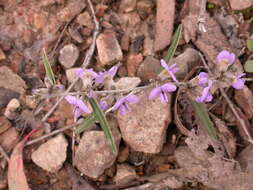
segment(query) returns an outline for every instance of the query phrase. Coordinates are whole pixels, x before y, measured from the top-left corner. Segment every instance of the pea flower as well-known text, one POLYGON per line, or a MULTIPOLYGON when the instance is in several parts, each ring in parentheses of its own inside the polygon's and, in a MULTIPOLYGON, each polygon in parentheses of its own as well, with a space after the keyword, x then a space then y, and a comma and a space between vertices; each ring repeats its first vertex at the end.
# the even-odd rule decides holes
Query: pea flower
POLYGON ((87 106, 85 105, 83 101, 79 99, 74 96, 69 95, 64 98, 68 101, 67 102, 75 106, 74 113, 74 118, 76 118, 81 117, 79 116, 83 113, 91 113, 91 112, 87 106))
POLYGON ((174 73, 175 73, 179 70, 178 69, 176 64, 169 65, 164 61, 166 60, 161 59, 160 64, 161 62, 162 68, 163 66, 165 70, 166 69, 168 73, 174 82, 178 82, 178 81, 175 76, 174 73))
POLYGON ((136 103, 140 100, 139 99, 137 96, 129 94, 129 95, 126 96, 118 100, 115 104, 112 109, 112 111, 114 111, 118 109, 119 109, 121 115, 125 115, 127 112, 128 111, 130 110, 128 103, 136 103))
POLYGON ((204 88, 205 87, 208 85, 208 79, 209 81, 208 76, 209 75, 205 72, 200 72, 198 76, 199 84, 200 86, 204 88))
POLYGON ((174 84, 168 83, 165 84, 159 87, 153 89, 150 94, 149 97, 150 100, 152 100, 156 98, 158 96, 160 96, 160 99, 162 103, 164 103, 168 102, 168 98, 167 93, 170 92, 176 91, 177 87, 174 84))
POLYGON ((97 77, 97 73, 92 70, 94 69, 87 69, 77 68, 75 72, 76 76, 82 79, 84 77, 91 77, 91 79, 95 79, 97 77))
POLYGON ((222 51, 217 55, 217 59, 219 63, 222 63, 233 64, 235 60, 235 54, 233 53, 231 53, 225 50, 222 51))
POLYGON ((99 72, 99 73, 95 79, 95 82, 98 84, 100 84, 104 82, 104 80, 108 79, 111 80, 112 80, 115 75, 116 75, 118 68, 117 66, 113 66, 113 67, 108 70, 109 71, 99 72))
POLYGON ((210 90, 212 86, 212 81, 210 80, 208 80, 208 85, 205 87, 204 88, 202 92, 202 95, 197 97, 195 100, 197 100, 195 101, 199 103, 202 102, 208 102, 212 101, 213 97, 211 93, 210 94, 210 90))
POLYGON ((100 108, 104 111, 105 110, 108 108, 108 104, 105 102, 107 101, 101 100, 99 103, 100 108))
POLYGON ((241 75, 240 73, 237 77, 236 76, 232 85, 233 88, 238 89, 242 89, 244 87, 245 79, 241 78, 247 74, 243 73, 241 75))

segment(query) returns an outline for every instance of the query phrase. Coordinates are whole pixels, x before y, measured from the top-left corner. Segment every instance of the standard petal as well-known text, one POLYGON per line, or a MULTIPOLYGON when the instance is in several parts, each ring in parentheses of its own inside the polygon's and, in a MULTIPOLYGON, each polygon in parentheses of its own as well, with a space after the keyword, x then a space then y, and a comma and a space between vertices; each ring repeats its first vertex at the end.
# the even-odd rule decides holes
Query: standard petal
POLYGON ((155 88, 151 91, 149 95, 149 99, 151 100, 155 99, 159 94, 160 96, 161 91, 161 87, 156 87, 158 88, 155 88))
POLYGON ((125 97, 125 101, 129 102, 130 103, 136 103, 140 100, 139 99, 137 96, 133 95, 128 95, 125 97))
POLYGON ((68 103, 75 105, 77 101, 77 98, 74 96, 69 95, 64 98, 68 101, 68 103))
POLYGON ((169 68, 169 67, 165 61, 166 60, 161 59, 160 62, 161 66, 164 67, 168 72, 169 68))
POLYGON ((167 92, 171 92, 176 91, 177 87, 176 85, 169 83, 167 83, 161 86, 162 91, 167 92))
POLYGON ((240 90, 238 89, 243 89, 245 81, 246 80, 240 78, 236 80, 237 81, 233 83, 232 86, 234 88, 240 90))
POLYGON ((86 113, 91 113, 90 109, 88 108, 82 100, 78 99, 76 105, 80 110, 86 113))
POLYGON ((225 50, 221 51, 217 56, 218 63, 219 62, 226 61, 230 64, 232 64, 235 60, 235 54, 229 52, 225 50))
POLYGON ((117 66, 113 66, 108 72, 112 79, 116 74, 118 69, 118 67, 117 66))

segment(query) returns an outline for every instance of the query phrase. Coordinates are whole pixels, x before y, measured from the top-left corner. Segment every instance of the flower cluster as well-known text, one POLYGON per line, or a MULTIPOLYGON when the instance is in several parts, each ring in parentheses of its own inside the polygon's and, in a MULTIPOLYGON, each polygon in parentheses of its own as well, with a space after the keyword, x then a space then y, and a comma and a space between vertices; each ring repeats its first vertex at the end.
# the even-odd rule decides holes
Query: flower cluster
POLYGON ((199 85, 200 87, 204 89, 203 90, 201 96, 199 96, 195 99, 197 103, 204 102, 208 102, 212 101, 213 97, 211 93, 210 94, 210 90, 212 86, 212 82, 213 83, 208 77, 208 74, 204 72, 202 72, 198 75, 199 85))

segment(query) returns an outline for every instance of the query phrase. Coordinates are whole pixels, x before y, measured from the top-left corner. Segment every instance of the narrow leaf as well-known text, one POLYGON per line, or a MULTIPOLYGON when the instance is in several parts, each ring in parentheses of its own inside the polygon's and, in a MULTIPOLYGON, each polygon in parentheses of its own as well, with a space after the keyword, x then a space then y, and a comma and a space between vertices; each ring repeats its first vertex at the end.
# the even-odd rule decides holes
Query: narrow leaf
POLYGON ((244 65, 244 70, 249 73, 253 73, 253 60, 247 60, 244 65))
POLYGON ((253 39, 248 39, 247 42, 247 47, 249 50, 249 51, 253 52, 253 39))
POLYGON ((52 85, 55 85, 56 83, 55 77, 53 71, 51 67, 51 65, 48 59, 45 49, 43 49, 43 62, 46 72, 47 77, 50 81, 52 85))
POLYGON ((108 141, 111 147, 112 152, 116 153, 117 152, 117 148, 115 142, 110 128, 106 118, 103 112, 100 108, 99 104, 97 102, 94 98, 90 98, 89 100, 96 118, 100 123, 101 126, 105 134, 106 138, 108 141))
POLYGON ((192 100, 192 104, 197 117, 200 121, 202 125, 205 129, 209 135, 211 137, 217 140, 218 139, 217 134, 217 132, 215 128, 213 123, 210 118, 206 108, 204 104, 202 103, 197 103, 193 101, 192 100))
POLYGON ((75 131, 76 134, 79 134, 86 130, 88 128, 96 122, 96 118, 94 114, 93 113, 90 115, 85 119, 84 120, 81 124, 80 122, 80 125, 78 125, 75 131))

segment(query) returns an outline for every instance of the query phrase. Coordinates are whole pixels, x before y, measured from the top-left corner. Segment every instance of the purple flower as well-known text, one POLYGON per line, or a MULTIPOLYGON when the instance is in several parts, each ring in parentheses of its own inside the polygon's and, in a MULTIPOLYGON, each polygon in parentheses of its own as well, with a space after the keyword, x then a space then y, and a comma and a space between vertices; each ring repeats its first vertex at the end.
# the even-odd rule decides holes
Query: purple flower
POLYGON ((76 76, 80 78, 83 78, 84 76, 85 75, 92 78, 93 79, 95 79, 97 77, 97 73, 92 70, 94 69, 87 69, 77 68, 75 71, 76 76))
POLYGON ((229 64, 233 64, 235 60, 235 54, 233 53, 231 53, 225 50, 221 51, 217 56, 217 59, 219 63, 225 62, 225 63, 229 64))
POLYGON ((204 88, 205 87, 208 85, 208 79, 209 81, 208 76, 209 75, 205 72, 200 72, 198 76, 199 84, 200 86, 204 88))
POLYGON ((173 64, 169 66, 165 61, 166 60, 161 59, 160 64, 161 62, 162 67, 164 67, 166 69, 170 76, 173 80, 174 82, 178 82, 178 81, 175 76, 174 73, 175 73, 179 70, 178 69, 176 64, 173 64))
POLYGON ((99 84, 103 83, 106 78, 113 79, 113 78, 117 72, 118 68, 117 66, 113 66, 112 68, 107 71, 101 72, 99 72, 99 73, 95 80, 96 83, 99 84))
POLYGON ((128 105, 128 103, 136 103, 140 100, 139 99, 137 96, 129 94, 129 95, 126 96, 118 100, 115 104, 112 109, 112 111, 114 111, 118 109, 119 109, 121 115, 125 115, 130 109, 128 105))
POLYGON ((247 74, 243 73, 239 75, 234 79, 234 81, 232 85, 233 88, 238 89, 242 89, 244 87, 245 79, 241 78, 247 74))
POLYGON ((149 97, 150 101, 151 100, 155 99, 158 95, 160 95, 160 99, 162 103, 168 102, 168 100, 167 93, 170 92, 176 91, 177 87, 174 84, 168 83, 165 84, 159 87, 153 89, 150 94, 149 97))
POLYGON ((202 102, 208 102, 212 101, 213 97, 211 93, 210 94, 210 90, 212 86, 212 82, 210 79, 208 82, 208 86, 203 89, 202 94, 203 95, 199 96, 194 100, 197 100, 195 101, 199 103, 202 102))
POLYGON ((100 108, 104 111, 105 110, 109 107, 108 106, 106 102, 107 101, 101 100, 99 103, 100 108))
POLYGON ((74 113, 74 117, 77 118, 82 114, 80 113, 91 113, 91 112, 87 106, 85 105, 83 101, 79 99, 74 96, 71 96, 69 95, 64 98, 69 102, 67 103, 69 103, 75 106, 74 113))

